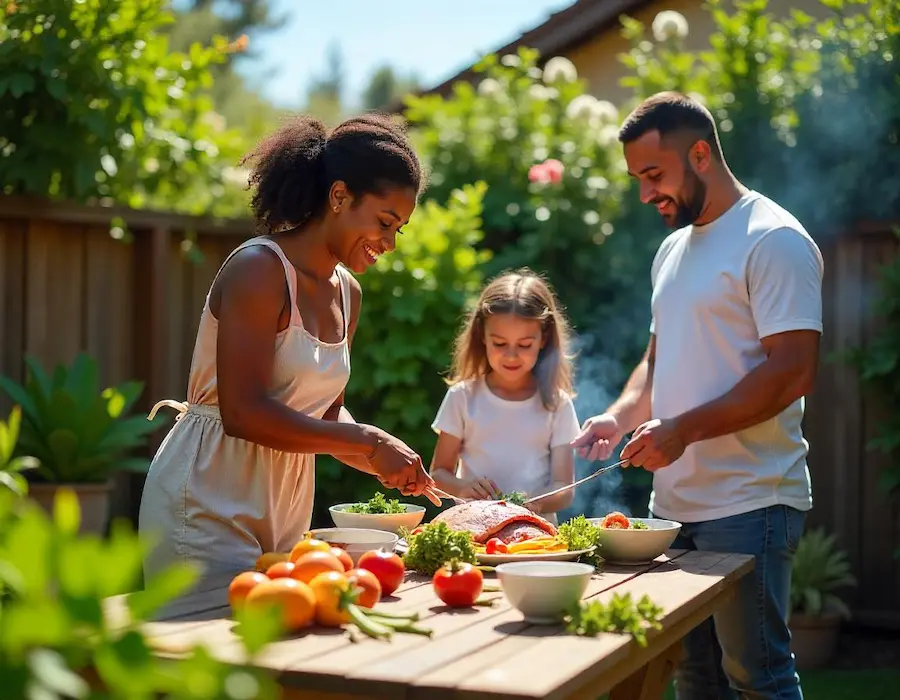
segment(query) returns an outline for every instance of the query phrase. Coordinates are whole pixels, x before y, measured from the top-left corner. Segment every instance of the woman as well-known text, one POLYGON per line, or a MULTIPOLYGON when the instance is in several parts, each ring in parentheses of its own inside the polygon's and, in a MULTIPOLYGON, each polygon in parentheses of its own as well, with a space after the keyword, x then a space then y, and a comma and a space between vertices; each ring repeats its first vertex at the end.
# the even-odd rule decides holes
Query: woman
POLYGON ((159 405, 175 406, 180 415, 151 464, 141 503, 138 528, 157 545, 143 563, 146 578, 174 563, 186 561, 202 564, 205 577, 220 585, 236 572, 250 568, 263 551, 289 551, 310 527, 314 496, 314 454, 332 454, 352 467, 377 476, 384 485, 410 495, 429 495, 433 484, 417 454, 402 441, 375 427, 356 423, 342 402, 350 370, 350 348, 359 316, 362 290, 348 269, 361 274, 383 254, 394 250, 396 237, 413 212, 422 180, 420 164, 403 130, 388 117, 366 116, 345 121, 329 134, 319 121, 304 117, 291 122, 265 140, 242 161, 251 164, 252 207, 264 234, 242 244, 226 259, 211 286, 201 316, 190 373, 187 402, 162 401, 159 405))

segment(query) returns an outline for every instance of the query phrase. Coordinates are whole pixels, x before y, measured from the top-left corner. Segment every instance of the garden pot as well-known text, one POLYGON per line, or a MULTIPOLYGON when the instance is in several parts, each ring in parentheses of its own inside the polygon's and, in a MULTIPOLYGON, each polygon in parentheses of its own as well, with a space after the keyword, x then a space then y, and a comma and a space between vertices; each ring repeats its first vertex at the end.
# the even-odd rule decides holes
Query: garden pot
POLYGON ((104 483, 74 484, 50 483, 29 483, 29 497, 36 502, 48 513, 52 516, 56 492, 59 488, 64 487, 71 489, 77 496, 81 513, 81 521, 79 531, 82 534, 90 533, 102 536, 106 533, 110 502, 110 496, 113 486, 112 481, 104 483))
POLYGON ((801 614, 792 614, 789 621, 789 626, 792 637, 791 645, 795 658, 795 667, 799 670, 823 668, 830 662, 836 651, 839 639, 841 617, 837 614, 827 614, 819 616, 813 616, 801 614))

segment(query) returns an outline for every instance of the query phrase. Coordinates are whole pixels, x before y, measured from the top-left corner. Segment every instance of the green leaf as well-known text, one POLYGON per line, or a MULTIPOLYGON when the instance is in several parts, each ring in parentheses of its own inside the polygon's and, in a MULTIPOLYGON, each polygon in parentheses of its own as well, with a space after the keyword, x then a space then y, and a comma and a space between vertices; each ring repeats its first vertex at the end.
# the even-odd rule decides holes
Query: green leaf
POLYGON ((129 595, 127 601, 128 606, 134 619, 139 620, 149 619, 155 612, 184 593, 193 585, 197 578, 198 572, 195 567, 189 564, 177 564, 162 572, 147 582, 144 590, 129 595))
POLYGON ((54 504, 54 521, 58 531, 65 535, 72 535, 78 532, 81 519, 81 514, 79 501, 75 492, 71 489, 67 487, 61 487, 56 490, 54 504))
POLYGON ((250 608, 246 607, 238 610, 235 616, 238 623, 234 631, 241 639, 249 655, 254 656, 267 645, 277 639, 283 633, 283 620, 279 609, 274 606, 268 606, 261 608, 250 608))

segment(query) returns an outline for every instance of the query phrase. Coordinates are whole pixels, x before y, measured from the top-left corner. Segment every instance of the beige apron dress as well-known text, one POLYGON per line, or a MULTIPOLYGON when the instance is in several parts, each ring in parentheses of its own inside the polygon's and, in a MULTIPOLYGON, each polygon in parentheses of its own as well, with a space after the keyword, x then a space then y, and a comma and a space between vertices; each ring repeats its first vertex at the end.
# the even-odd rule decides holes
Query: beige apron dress
MULTIPOLYGON (((261 552, 290 550, 310 527, 314 497, 314 455, 283 452, 226 435, 218 411, 216 361, 217 321, 210 311, 208 294, 201 316, 190 373, 187 402, 161 401, 152 409, 151 418, 162 404, 179 410, 176 422, 162 443, 151 464, 141 500, 139 527, 142 536, 152 537, 156 546, 144 561, 145 580, 177 561, 201 564, 204 574, 193 590, 225 587, 235 573, 252 568, 261 552)), ((276 242, 260 237, 248 240, 229 255, 249 246, 266 246, 275 252, 283 263, 289 291, 291 315, 289 326, 277 336, 269 396, 297 411, 319 419, 345 389, 351 371, 347 336, 350 314, 350 272, 338 265, 344 324, 344 338, 338 343, 324 343, 305 331, 296 304, 298 274, 276 242)))

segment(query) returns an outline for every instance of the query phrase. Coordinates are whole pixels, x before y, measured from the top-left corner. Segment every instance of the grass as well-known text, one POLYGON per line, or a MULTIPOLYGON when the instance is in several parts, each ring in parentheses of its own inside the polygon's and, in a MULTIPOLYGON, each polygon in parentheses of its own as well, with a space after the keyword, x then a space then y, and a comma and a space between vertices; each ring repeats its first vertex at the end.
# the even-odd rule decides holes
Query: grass
MULTIPOLYGON (((900 670, 886 669, 864 669, 862 670, 826 670, 808 671, 801 674, 801 684, 805 700, 863 700, 896 700, 900 683, 900 670)), ((671 686, 664 696, 664 700, 674 700, 674 692, 671 686)), ((608 696, 604 696, 599 700, 606 700, 608 696)))

